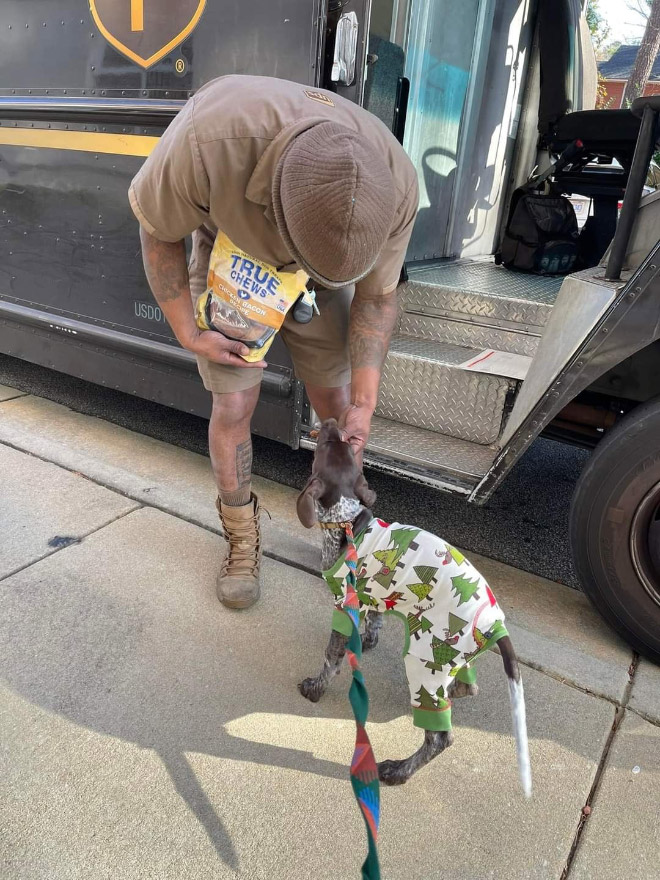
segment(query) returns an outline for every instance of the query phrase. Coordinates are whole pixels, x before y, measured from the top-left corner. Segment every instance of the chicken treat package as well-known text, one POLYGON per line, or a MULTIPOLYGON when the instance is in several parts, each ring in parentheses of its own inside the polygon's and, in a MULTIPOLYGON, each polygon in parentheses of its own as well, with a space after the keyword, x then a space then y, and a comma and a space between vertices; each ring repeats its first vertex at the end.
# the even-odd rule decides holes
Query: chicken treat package
POLYGON ((216 330, 229 338, 242 341, 251 351, 242 357, 249 362, 261 361, 269 349, 289 310, 300 300, 304 302, 311 297, 313 304, 313 292, 307 291, 308 275, 303 271, 281 271, 263 261, 256 259, 234 245, 224 233, 218 232, 210 258, 206 292, 198 298, 196 305, 196 321, 200 329, 216 330))

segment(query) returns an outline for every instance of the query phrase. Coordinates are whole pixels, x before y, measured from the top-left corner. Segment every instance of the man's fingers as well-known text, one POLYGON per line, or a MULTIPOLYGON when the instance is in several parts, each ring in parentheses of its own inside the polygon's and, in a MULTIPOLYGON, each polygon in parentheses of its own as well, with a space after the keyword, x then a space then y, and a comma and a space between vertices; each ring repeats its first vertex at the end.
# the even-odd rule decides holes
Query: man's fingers
POLYGON ((228 350, 224 346, 205 355, 205 357, 215 363, 235 366, 241 368, 259 368, 264 369, 267 365, 266 361, 262 360, 257 362, 248 362, 238 355, 228 350))
POLYGON ((218 336, 214 341, 214 346, 217 350, 216 362, 244 368, 265 368, 266 362, 262 360, 257 362, 246 362, 242 356, 248 355, 250 350, 246 345, 237 340, 231 340, 223 336, 218 336))
POLYGON ((250 351, 249 347, 239 341, 230 341, 229 349, 228 350, 234 354, 242 356, 248 355, 250 351))
POLYGON ((363 448, 366 442, 363 436, 359 434, 351 435, 350 433, 344 432, 341 437, 342 441, 347 442, 356 450, 363 448))
POLYGON ((349 430, 345 430, 340 434, 342 441, 349 443, 356 452, 364 448, 366 444, 366 439, 362 431, 358 430, 354 433, 349 430))
POLYGON ((237 355, 230 352, 224 352, 224 356, 217 362, 241 368, 259 368, 264 369, 267 365, 266 361, 252 362, 247 362, 242 358, 237 355))
POLYGON ((218 336, 215 342, 217 347, 222 351, 244 356, 248 354, 250 350, 245 344, 237 340, 231 340, 223 336, 218 336))

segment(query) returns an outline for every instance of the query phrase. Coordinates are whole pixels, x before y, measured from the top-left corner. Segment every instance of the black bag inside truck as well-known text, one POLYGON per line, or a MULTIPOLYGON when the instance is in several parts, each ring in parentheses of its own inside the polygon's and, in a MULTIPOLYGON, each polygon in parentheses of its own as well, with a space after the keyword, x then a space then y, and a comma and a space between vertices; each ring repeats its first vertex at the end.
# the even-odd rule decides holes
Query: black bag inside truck
POLYGON ((578 254, 578 244, 579 234, 576 216, 571 202, 561 195, 532 192, 522 186, 513 194, 509 217, 500 250, 496 256, 496 262, 510 269, 542 275, 565 275, 575 270, 578 254))

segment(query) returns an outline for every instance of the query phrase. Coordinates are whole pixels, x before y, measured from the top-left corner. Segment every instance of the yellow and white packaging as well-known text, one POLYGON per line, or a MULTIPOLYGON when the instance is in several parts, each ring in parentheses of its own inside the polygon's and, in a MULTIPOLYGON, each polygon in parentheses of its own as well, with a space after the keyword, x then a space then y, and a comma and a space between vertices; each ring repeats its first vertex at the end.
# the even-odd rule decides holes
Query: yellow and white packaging
POLYGON ((305 291, 309 276, 303 271, 285 272, 251 256, 235 246, 223 232, 218 232, 210 258, 206 292, 198 298, 196 305, 196 322, 201 329, 213 329, 232 339, 239 340, 251 349, 243 358, 248 362, 260 362, 271 346, 289 310, 305 291))

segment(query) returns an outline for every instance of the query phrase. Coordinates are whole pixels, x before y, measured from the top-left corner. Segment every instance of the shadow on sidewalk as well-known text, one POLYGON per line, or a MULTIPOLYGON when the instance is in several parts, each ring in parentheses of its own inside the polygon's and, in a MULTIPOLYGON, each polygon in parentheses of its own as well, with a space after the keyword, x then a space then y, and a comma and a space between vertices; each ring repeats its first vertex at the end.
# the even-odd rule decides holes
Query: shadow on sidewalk
MULTIPOLYGON (((215 596, 212 576, 220 544, 215 536, 150 509, 118 521, 75 547, 70 547, 0 582, 0 602, 3 608, 0 639, 6 647, 1 672, 12 689, 31 702, 87 728, 154 750, 160 757, 177 793, 200 822, 221 859, 236 872, 239 866, 233 842, 186 756, 194 753, 347 780, 347 766, 296 748, 265 744, 226 732, 228 723, 256 714, 325 715, 299 697, 293 667, 300 667, 297 655, 309 641, 304 620, 310 613, 301 608, 293 630, 283 611, 293 600, 293 590, 314 579, 297 571, 268 563, 269 571, 278 573, 276 588, 284 604, 269 589, 259 605, 247 612, 231 612, 221 607, 215 596), (158 534, 163 529, 177 531, 177 541, 158 534)), ((307 669, 315 667, 320 655, 312 643, 307 669)), ((326 596, 320 588, 315 595, 322 606, 326 596)), ((232 792, 222 798, 231 808, 232 792)), ((342 703, 347 719, 351 710, 342 703)))
MULTIPOLYGON (((153 750, 160 756, 176 791, 199 821, 223 862, 237 872, 240 862, 230 836, 186 755, 197 754, 347 780, 352 737, 352 717, 346 695, 350 677, 346 671, 332 685, 323 702, 313 706, 300 697, 296 683, 319 668, 328 634, 331 608, 324 583, 301 572, 266 560, 264 594, 258 605, 244 612, 232 612, 219 606, 213 587, 219 540, 212 534, 153 510, 143 509, 119 520, 76 546, 71 546, 0 582, 0 640, 8 646, 2 670, 10 687, 30 702, 88 728, 153 750), (336 734, 346 741, 346 764, 316 756, 335 753, 326 743, 336 734), (328 719, 343 719, 341 730, 328 724, 328 719)), ((370 721, 380 725, 410 714, 401 653, 402 631, 388 621, 382 645, 365 657, 363 666, 371 699, 370 721)), ((505 679, 497 657, 484 662, 481 697, 455 703, 457 743, 463 726, 510 736, 505 679)), ((574 739, 574 726, 560 723, 549 729, 543 686, 527 693, 530 738, 555 740, 568 750, 593 758, 594 742, 574 739)), ((568 701, 593 699, 564 687, 568 701)), ((410 740, 400 745, 404 751, 419 737, 410 724, 410 740)), ((233 791, 225 791, 222 801, 231 811, 233 791)))

